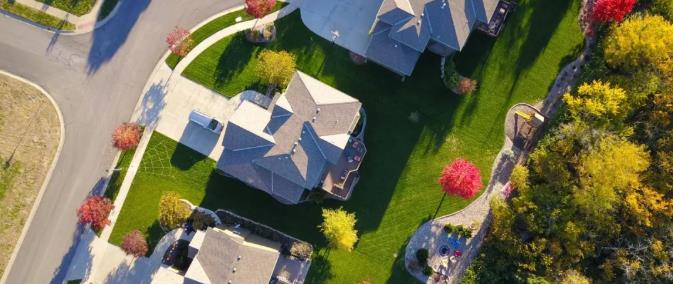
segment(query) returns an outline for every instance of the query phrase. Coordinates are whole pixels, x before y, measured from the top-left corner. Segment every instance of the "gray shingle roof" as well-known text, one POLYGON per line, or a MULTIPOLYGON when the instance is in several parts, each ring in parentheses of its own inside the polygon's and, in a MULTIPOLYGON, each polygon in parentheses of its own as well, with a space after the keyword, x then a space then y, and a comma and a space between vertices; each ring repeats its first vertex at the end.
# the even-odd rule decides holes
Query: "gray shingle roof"
POLYGON ((207 276, 211 283, 241 283, 246 284, 269 283, 277 263, 279 257, 279 253, 276 248, 272 248, 247 242, 243 237, 233 235, 210 227, 206 232, 203 242, 196 257, 196 259, 207 276))
POLYGON ((243 102, 227 125, 223 142, 225 148, 218 162, 218 168, 228 174, 292 203, 296 203, 302 195, 305 189, 313 189, 319 185, 329 162, 334 163, 342 153, 345 145, 342 135, 349 135, 359 117, 361 102, 301 72, 296 72, 286 91, 265 114, 258 113, 261 108, 248 102, 243 102), (254 173, 249 171, 257 171, 261 169, 267 171, 270 175, 254 173), (263 179, 263 182, 250 180, 263 179))
POLYGON ((399 43, 419 53, 423 52, 431 39, 458 51, 463 48, 476 21, 489 22, 499 0, 383 0, 377 16, 377 20, 374 25, 366 55, 370 59, 402 75, 410 75, 420 54, 415 53, 398 47, 399 43), (384 36, 383 31, 389 33, 384 36))

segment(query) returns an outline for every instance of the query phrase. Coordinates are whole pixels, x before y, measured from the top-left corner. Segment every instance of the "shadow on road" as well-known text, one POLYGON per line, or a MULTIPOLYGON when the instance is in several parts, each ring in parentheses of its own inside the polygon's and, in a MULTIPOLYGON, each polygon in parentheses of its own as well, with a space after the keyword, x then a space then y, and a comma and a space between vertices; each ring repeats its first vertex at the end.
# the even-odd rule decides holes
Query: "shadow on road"
POLYGON ((166 84, 162 81, 152 85, 142 99, 141 114, 136 122, 147 127, 155 128, 159 118, 159 115, 165 106, 166 84))
POLYGON ((120 3, 119 12, 111 18, 109 23, 93 31, 92 40, 92 45, 89 51, 87 62, 87 71, 89 75, 96 73, 99 68, 111 59, 126 41, 130 32, 137 22, 139 17, 150 4, 150 0, 135 0, 131 1, 123 1, 120 3))
MULTIPOLYGON (((54 271, 52 281, 49 283, 54 284, 58 284, 63 283, 70 266, 71 262, 76 255, 78 246, 80 242, 80 237, 83 233, 85 228, 83 225, 77 224, 76 228, 72 235, 73 240, 71 245, 66 254, 62 258, 60 262, 60 266, 54 271)), ((85 267, 83 273, 87 275, 92 267, 85 267)))

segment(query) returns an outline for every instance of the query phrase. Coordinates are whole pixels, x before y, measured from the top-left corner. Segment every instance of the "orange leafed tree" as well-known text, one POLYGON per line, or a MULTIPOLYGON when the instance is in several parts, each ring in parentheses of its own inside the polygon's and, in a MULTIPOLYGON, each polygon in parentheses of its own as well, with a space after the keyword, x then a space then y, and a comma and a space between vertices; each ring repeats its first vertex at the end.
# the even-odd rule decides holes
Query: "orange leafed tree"
POLYGON ((140 141, 141 135, 141 129, 139 125, 134 123, 124 123, 116 128, 113 134, 113 146, 118 149, 123 150, 128 150, 132 149, 136 147, 140 141))
POLYGON ((455 160, 444 168, 439 179, 439 183, 442 187, 444 192, 450 195, 459 196, 465 199, 472 198, 483 186, 480 174, 480 170, 473 164, 465 159, 460 158, 455 160))
POLYGON ((79 219, 79 224, 90 224, 94 230, 100 230, 106 225, 110 223, 108 217, 114 206, 110 200, 106 198, 99 196, 91 196, 85 200, 77 211, 77 215, 79 219))
POLYGON ((172 53, 180 57, 184 57, 191 49, 194 43, 190 32, 184 28, 176 27, 173 31, 168 34, 166 38, 166 42, 168 45, 172 53))

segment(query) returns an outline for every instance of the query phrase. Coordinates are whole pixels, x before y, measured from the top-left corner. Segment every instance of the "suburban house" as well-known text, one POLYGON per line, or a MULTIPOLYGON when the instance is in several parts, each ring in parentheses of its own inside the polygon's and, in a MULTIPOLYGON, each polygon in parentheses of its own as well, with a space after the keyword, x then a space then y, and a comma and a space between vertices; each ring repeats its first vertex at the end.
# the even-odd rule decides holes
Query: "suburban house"
POLYGON ((223 140, 224 150, 217 164, 218 172, 237 179, 251 186, 266 192, 281 202, 287 204, 296 204, 307 199, 309 192, 319 190, 331 197, 340 200, 347 200, 359 178, 358 170, 366 151, 363 141, 364 121, 362 105, 358 100, 339 91, 301 72, 296 72, 284 93, 276 95, 268 107, 264 107, 249 101, 243 101, 228 121, 223 140))
POLYGON ((300 257, 293 255, 290 249, 294 243, 303 242, 269 227, 227 212, 217 212, 226 214, 240 223, 210 227, 205 230, 197 230, 191 233, 183 233, 181 239, 176 242, 177 246, 183 245, 184 249, 169 249, 164 257, 163 264, 152 278, 152 283, 219 283, 256 284, 260 283, 287 284, 303 284, 311 264, 312 245, 305 243, 307 255, 300 257), (185 258, 187 267, 179 268, 174 267, 177 258, 185 258))
POLYGON ((441 56, 446 56, 463 48, 472 30, 479 24, 485 24, 487 31, 491 29, 496 32, 511 6, 510 4, 496 0, 383 0, 370 31, 370 40, 364 56, 369 59, 403 76, 410 76, 419 57, 426 49, 441 56))

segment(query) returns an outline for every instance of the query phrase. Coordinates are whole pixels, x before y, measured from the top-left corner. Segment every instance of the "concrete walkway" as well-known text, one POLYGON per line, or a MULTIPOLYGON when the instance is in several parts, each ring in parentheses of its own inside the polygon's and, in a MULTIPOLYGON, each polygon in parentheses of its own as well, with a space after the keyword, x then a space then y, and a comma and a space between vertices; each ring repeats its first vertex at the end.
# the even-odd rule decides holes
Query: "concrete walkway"
MULTIPOLYGON (((81 16, 78 16, 57 8, 35 0, 15 0, 16 2, 47 14, 74 24, 76 28, 74 33, 85 33, 94 30, 96 26, 102 25, 105 21, 98 22, 98 15, 105 0, 97 0, 89 13, 81 16)), ((115 8, 106 18, 110 18, 116 12, 117 8, 116 6, 115 8)), ((119 0, 123 2, 127 0, 119 0)))
POLYGON ((119 247, 112 245, 97 237, 93 231, 87 228, 85 232, 81 235, 80 243, 74 255, 72 263, 67 272, 66 279, 71 280, 81 279, 83 283, 151 283, 154 275, 162 266, 162 259, 165 252, 169 246, 179 239, 187 237, 181 228, 168 232, 157 244, 152 254, 148 257, 135 257, 128 255, 119 247))
MULTIPOLYGON (((489 183, 484 193, 465 208, 457 212, 434 219, 423 224, 412 236, 405 250, 405 266, 408 272, 421 282, 426 283, 459 283, 466 268, 477 254, 487 232, 491 221, 490 203, 491 199, 498 197, 502 198, 502 191, 510 176, 513 168, 517 163, 521 163, 527 159, 529 149, 520 149, 514 146, 512 142, 514 138, 511 124, 514 120, 514 111, 523 107, 534 108, 531 106, 520 104, 514 106, 508 111, 504 126, 507 130, 504 145, 495 160, 489 183), (429 277, 424 275, 421 268, 414 264, 416 251, 421 248, 427 248, 430 254, 429 263, 431 267, 439 262, 438 250, 444 245, 448 244, 448 237, 443 228, 445 224, 461 225, 474 228, 474 235, 470 239, 462 240, 460 249, 464 254, 456 261, 441 269, 446 276, 429 277)), ((534 107, 546 117, 553 117, 560 106, 562 95, 571 90, 577 83, 582 67, 587 61, 590 55, 593 42, 592 38, 586 38, 584 52, 578 59, 567 65, 562 69, 545 99, 534 107)), ((539 139, 543 135, 535 135, 534 139, 539 139)), ((528 145, 535 145, 537 141, 531 141, 528 145)))

